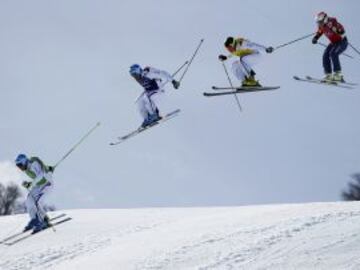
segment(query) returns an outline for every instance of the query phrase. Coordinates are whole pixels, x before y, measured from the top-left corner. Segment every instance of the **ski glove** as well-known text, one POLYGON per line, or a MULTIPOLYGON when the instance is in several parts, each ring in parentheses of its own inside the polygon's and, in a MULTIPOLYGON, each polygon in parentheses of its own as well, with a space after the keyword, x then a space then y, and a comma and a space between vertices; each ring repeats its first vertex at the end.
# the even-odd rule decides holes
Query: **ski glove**
POLYGON ((31 186, 31 182, 25 181, 23 181, 22 184, 23 187, 27 189, 31 186))
POLYGON ((176 89, 178 89, 180 85, 180 82, 175 80, 172 80, 173 87, 176 89))
POLYGON ((264 50, 268 53, 272 53, 274 50, 274 48, 270 46, 271 47, 268 47, 264 50))
POLYGON ((227 58, 225 55, 219 55, 218 58, 220 61, 224 61, 228 59, 227 58))
POLYGON ((316 35, 314 38, 313 36, 312 43, 313 44, 317 44, 318 40, 318 38, 316 35))
POLYGON ((50 172, 54 172, 55 168, 54 166, 48 166, 49 173, 50 172))

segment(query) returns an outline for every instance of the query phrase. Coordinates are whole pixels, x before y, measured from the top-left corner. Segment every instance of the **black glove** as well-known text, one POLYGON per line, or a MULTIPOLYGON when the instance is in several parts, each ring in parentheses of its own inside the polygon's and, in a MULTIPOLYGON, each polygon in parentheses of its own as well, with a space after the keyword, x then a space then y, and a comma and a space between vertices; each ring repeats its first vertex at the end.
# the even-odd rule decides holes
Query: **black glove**
POLYGON ((332 31, 337 34, 342 35, 345 33, 344 29, 341 29, 334 26, 334 27, 331 28, 332 31))
POLYGON ((23 181, 22 184, 23 187, 27 189, 31 186, 31 182, 25 181, 23 181))
POLYGON ((180 86, 180 82, 175 80, 172 80, 172 84, 175 89, 178 89, 180 86))
POLYGON ((55 168, 54 166, 48 166, 49 173, 50 172, 54 172, 55 168))
POLYGON ((225 55, 219 55, 218 58, 220 61, 224 61, 228 59, 227 58, 225 55))
POLYGON ((314 38, 313 36, 312 43, 313 44, 317 44, 318 40, 318 38, 316 35, 314 38))
POLYGON ((268 53, 272 53, 274 50, 274 48, 270 46, 271 47, 268 47, 264 50, 268 53))

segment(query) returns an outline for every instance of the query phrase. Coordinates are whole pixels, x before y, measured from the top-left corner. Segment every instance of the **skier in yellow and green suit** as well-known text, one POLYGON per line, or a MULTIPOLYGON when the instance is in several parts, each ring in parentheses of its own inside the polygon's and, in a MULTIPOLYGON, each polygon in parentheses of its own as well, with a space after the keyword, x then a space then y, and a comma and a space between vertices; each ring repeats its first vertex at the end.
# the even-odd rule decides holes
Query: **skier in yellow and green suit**
POLYGON ((242 87, 261 87, 260 83, 255 79, 256 72, 252 68, 261 60, 262 52, 271 53, 275 50, 271 47, 267 47, 257 44, 246 39, 241 37, 236 38, 232 37, 228 37, 224 44, 225 48, 231 53, 227 56, 221 55, 218 57, 220 61, 225 61, 234 56, 238 58, 232 63, 232 70, 236 78, 241 81, 242 87))

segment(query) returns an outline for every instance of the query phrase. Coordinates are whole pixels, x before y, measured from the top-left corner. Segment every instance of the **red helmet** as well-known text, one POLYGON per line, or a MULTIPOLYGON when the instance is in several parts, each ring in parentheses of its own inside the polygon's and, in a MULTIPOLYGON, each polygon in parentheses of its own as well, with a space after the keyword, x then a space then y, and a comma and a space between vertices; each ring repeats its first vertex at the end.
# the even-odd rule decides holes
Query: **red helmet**
POLYGON ((326 23, 328 19, 328 15, 324 12, 322 12, 318 13, 315 17, 315 19, 318 24, 322 24, 326 23))

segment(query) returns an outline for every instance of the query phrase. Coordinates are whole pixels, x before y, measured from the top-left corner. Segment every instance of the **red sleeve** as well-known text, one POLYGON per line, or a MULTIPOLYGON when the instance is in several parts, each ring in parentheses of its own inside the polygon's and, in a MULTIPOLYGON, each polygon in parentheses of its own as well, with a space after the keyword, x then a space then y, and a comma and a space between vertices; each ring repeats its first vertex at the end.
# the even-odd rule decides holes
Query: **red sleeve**
POLYGON ((322 36, 324 32, 322 27, 318 27, 318 29, 315 35, 315 36, 317 39, 321 37, 322 36))

